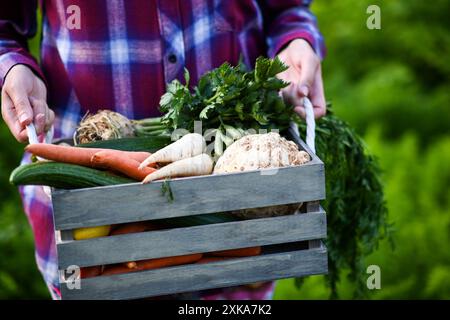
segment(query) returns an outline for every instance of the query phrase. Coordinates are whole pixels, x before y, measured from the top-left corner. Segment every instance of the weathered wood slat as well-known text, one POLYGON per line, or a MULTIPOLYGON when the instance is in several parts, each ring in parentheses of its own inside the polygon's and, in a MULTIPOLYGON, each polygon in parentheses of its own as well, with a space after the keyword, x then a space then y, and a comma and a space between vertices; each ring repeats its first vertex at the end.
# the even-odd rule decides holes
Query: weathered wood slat
POLYGON ((163 181, 155 182, 145 185, 137 183, 133 184, 66 191, 55 191, 52 195, 56 230, 63 230, 91 226, 129 222, 210 213, 303 202, 325 199, 325 180, 323 163, 310 163, 301 166, 281 168, 277 170, 275 174, 268 174, 267 170, 262 174, 258 171, 177 179, 169 182, 175 199, 170 204, 161 191, 163 181))
POLYGON ((228 260, 206 264, 196 264, 145 271, 120 275, 103 276, 81 280, 81 290, 69 290, 65 284, 61 283, 62 299, 132 299, 153 296, 223 287, 262 281, 327 273, 327 255, 325 247, 316 249, 304 250, 228 260))
POLYGON ((326 234, 326 217, 324 211, 315 213, 300 214, 260 219, 256 219, 192 227, 139 233, 105 237, 79 241, 73 241, 63 242, 57 245, 59 268, 64 269, 70 265, 87 266, 108 264, 129 261, 181 255, 193 253, 214 251, 264 245, 325 238, 326 234))
MULTIPOLYGON (((320 205, 320 202, 318 201, 313 201, 306 203, 306 212, 315 212, 321 210, 323 211, 323 209, 320 205)), ((315 239, 309 241, 309 248, 311 249, 320 247, 321 243, 321 240, 315 239)))

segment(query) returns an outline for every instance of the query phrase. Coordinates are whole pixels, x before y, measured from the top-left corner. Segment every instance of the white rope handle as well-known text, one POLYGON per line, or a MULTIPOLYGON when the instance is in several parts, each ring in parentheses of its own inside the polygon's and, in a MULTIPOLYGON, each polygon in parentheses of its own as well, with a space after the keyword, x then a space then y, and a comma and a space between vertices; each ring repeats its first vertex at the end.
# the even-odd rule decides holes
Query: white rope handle
POLYGON ((306 143, 311 150, 314 154, 316 153, 315 146, 315 125, 316 127, 313 109, 313 106, 310 100, 306 97, 304 97, 303 100, 304 105, 306 114, 306 143))
MULTIPOLYGON (((30 123, 30 124, 26 126, 26 128, 30 144, 35 144, 39 143, 39 141, 37 135, 36 129, 33 123, 30 123)), ((53 124, 50 129, 46 132, 46 134, 44 138, 44 143, 52 143, 54 134, 54 129, 53 124)), ((51 188, 47 186, 43 186, 43 190, 46 195, 51 199, 51 188)), ((43 159, 37 156, 38 160, 45 160, 43 159)))
MULTIPOLYGON (((310 100, 306 97, 303 98, 303 103, 305 108, 306 116, 306 143, 310 149, 314 154, 316 153, 315 146, 315 125, 316 127, 315 121, 312 103, 311 104, 310 100)), ((296 133, 297 136, 300 136, 299 130, 297 125, 293 120, 290 124, 291 130, 296 133)))
MULTIPOLYGON (((31 123, 26 126, 26 128, 30 144, 35 144, 39 143, 39 142, 34 124, 32 123, 31 123)), ((44 138, 44 143, 52 143, 54 135, 54 129, 53 124, 47 132, 44 138)))
POLYGON ((35 127, 33 123, 31 123, 27 125, 26 128, 29 141, 30 144, 35 144, 39 143, 35 127))

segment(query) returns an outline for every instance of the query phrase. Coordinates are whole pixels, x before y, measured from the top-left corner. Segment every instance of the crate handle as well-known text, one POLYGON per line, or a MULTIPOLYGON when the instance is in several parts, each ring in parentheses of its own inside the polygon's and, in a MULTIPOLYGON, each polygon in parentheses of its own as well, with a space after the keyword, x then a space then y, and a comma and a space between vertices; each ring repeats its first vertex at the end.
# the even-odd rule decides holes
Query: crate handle
MULTIPOLYGON (((37 134, 36 129, 32 121, 31 123, 26 126, 26 128, 30 144, 36 144, 40 143, 37 134)), ((44 137, 43 143, 52 143, 54 135, 54 126, 52 125, 48 131, 46 133, 44 137)), ((43 190, 46 195, 51 199, 51 188, 47 186, 43 186, 43 190)), ((38 157, 36 158, 39 160, 43 160, 42 158, 38 157)))
POLYGON ((309 98, 305 97, 303 99, 303 103, 305 108, 306 118, 306 143, 311 150, 314 154, 316 153, 315 146, 315 125, 316 127, 313 109, 313 106, 309 98))
MULTIPOLYGON (((306 116, 306 138, 305 140, 307 145, 314 154, 316 153, 315 146, 315 126, 316 126, 313 109, 313 106, 309 98, 305 97, 304 96, 303 100, 306 116)), ((292 121, 290 124, 292 130, 299 136, 301 136, 300 135, 298 127, 296 123, 292 121)))

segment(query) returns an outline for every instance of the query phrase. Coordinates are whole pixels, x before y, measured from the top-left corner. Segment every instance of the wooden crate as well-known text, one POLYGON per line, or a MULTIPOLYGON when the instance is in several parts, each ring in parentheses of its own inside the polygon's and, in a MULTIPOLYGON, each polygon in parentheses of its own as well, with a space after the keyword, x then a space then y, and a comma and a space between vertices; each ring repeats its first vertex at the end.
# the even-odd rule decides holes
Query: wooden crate
POLYGON ((52 194, 62 299, 130 299, 232 286, 254 282, 327 273, 327 250, 320 239, 326 238, 326 216, 318 201, 325 198, 324 164, 295 135, 292 139, 311 155, 313 160, 303 166, 280 168, 276 174, 263 174, 259 171, 174 179, 169 183, 175 198, 171 204, 161 192, 162 182, 153 182, 147 185, 133 184, 73 190, 54 190, 52 194), (297 203, 302 203, 303 210, 291 215, 238 221, 112 236, 76 241, 72 237, 72 230, 76 228, 168 218, 297 203), (81 289, 68 289, 64 272, 68 266, 75 265, 79 267, 110 264, 122 262, 239 248, 263 245, 263 255, 246 257, 203 264, 191 264, 130 273, 81 279, 81 289))

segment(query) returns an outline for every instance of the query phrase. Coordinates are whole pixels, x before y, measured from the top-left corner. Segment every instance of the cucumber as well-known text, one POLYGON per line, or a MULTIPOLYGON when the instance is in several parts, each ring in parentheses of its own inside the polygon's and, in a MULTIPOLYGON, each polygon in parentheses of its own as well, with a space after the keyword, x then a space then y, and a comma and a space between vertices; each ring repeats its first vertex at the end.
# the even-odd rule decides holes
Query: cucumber
POLYGON ((10 175, 10 183, 14 185, 44 185, 57 188, 66 189, 72 189, 121 184, 136 182, 133 180, 103 171, 77 165, 53 162, 38 162, 36 163, 28 164, 17 167, 10 175))
POLYGON ((125 138, 109 140, 101 140, 93 142, 82 144, 77 145, 77 147, 94 148, 99 148, 112 149, 126 151, 146 151, 152 153, 166 146, 172 142, 169 136, 156 136, 154 137, 145 137, 125 138))

